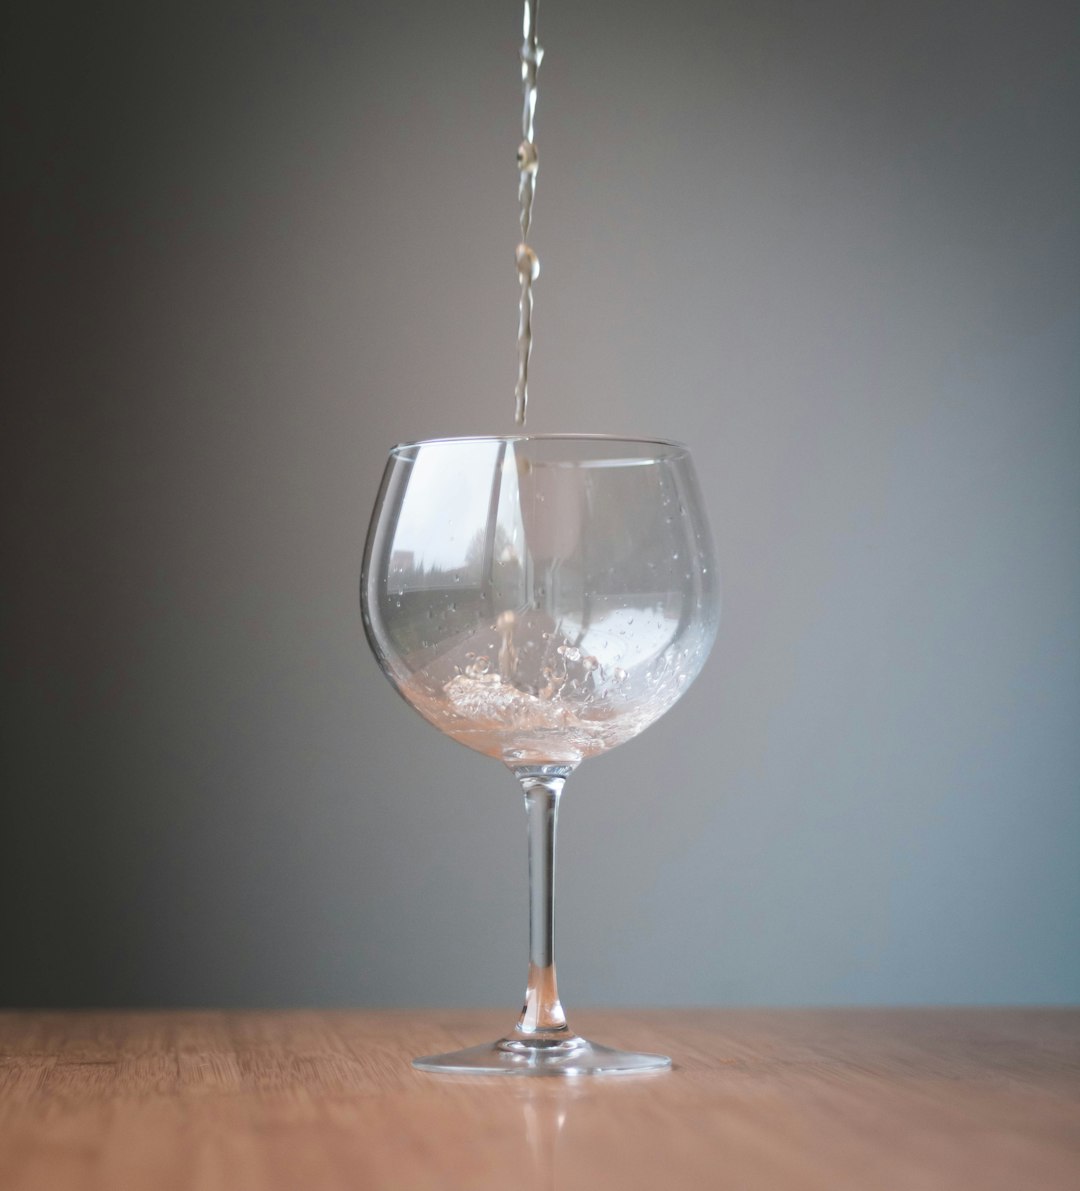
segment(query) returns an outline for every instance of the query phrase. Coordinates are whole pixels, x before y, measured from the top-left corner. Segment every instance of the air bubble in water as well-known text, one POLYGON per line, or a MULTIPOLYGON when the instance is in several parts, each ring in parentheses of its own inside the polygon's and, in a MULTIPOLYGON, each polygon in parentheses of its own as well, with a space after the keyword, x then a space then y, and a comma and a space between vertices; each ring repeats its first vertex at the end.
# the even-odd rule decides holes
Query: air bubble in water
POLYGON ((540 271, 540 262, 534 250, 528 245, 520 242, 516 250, 516 263, 519 274, 530 281, 534 281, 538 278, 540 271))
POLYGON ((518 169, 535 175, 538 167, 538 156, 535 144, 525 139, 519 146, 517 154, 518 169))
POLYGON ((496 673, 490 673, 490 659, 484 655, 480 655, 467 665, 464 672, 467 678, 487 683, 498 682, 500 676, 496 673))

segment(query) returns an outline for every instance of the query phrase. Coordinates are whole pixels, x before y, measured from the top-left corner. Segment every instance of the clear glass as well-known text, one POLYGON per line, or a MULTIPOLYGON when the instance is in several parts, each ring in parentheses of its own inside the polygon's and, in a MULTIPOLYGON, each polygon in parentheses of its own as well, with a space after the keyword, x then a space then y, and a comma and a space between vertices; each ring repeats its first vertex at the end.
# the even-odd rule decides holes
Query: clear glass
POLYGON ((700 670, 712 645, 719 619, 719 584, 707 522, 688 450, 680 444, 593 436, 517 436, 434 440, 397 446, 390 455, 368 534, 361 583, 361 601, 367 637, 383 671, 410 706, 452 739, 506 763, 523 786, 528 826, 530 890, 529 968, 524 1008, 512 1034, 494 1043, 414 1061, 420 1069, 457 1073, 572 1074, 653 1070, 671 1066, 666 1057, 609 1050, 572 1034, 558 997, 553 947, 556 819, 563 784, 579 763, 636 736, 674 704, 700 670))

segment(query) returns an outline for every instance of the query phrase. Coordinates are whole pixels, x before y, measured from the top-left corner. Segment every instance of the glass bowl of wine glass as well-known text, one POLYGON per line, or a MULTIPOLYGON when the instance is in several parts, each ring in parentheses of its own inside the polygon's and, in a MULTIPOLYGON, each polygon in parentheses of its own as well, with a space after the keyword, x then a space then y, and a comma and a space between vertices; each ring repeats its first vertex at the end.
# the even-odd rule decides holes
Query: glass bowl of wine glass
POLYGON ((399 445, 390 454, 368 533, 361 579, 361 603, 366 634, 381 668, 406 702, 445 735, 508 766, 523 787, 527 814, 530 893, 529 967, 524 1008, 512 1033, 493 1043, 415 1060, 414 1065, 428 1071, 488 1074, 576 1075, 661 1070, 671 1065, 665 1056, 616 1051, 573 1034, 559 1000, 553 955, 555 834, 559 801, 565 781, 579 764, 636 736, 673 706, 698 674, 713 644, 719 619, 719 583, 708 526, 688 449, 678 443, 584 435, 522 435, 431 440, 399 445))

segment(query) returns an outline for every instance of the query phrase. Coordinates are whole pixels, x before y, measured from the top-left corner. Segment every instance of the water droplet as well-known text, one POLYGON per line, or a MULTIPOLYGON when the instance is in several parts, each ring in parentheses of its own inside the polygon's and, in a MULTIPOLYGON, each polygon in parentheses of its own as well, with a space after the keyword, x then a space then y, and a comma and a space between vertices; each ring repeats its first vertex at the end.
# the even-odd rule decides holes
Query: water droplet
POLYGON ((613 671, 613 677, 616 682, 620 683, 626 680, 628 676, 627 671, 620 667, 615 667, 613 671))
POLYGON ((584 669, 589 672, 596 670, 599 666, 598 658, 590 655, 583 658, 582 663, 584 669))
MULTIPOLYGON (((534 42, 525 41, 520 50, 520 56, 524 64, 539 67, 542 61, 544 53, 543 47, 534 42)), ((526 33, 527 38, 530 35, 526 33)))
POLYGON ((540 262, 534 250, 528 244, 520 243, 516 250, 516 261, 519 274, 533 282, 538 278, 540 271, 540 262))
POLYGON ((676 683, 679 687, 686 683, 688 676, 684 673, 680 673, 676 675, 676 683))
POLYGON ((532 174, 536 173, 538 166, 538 157, 535 144, 527 140, 523 140, 517 149, 517 163, 519 169, 532 174))
POLYGON ((569 661, 577 661, 581 658, 581 654, 580 650, 572 646, 562 645, 557 648, 557 653, 564 657, 569 661))

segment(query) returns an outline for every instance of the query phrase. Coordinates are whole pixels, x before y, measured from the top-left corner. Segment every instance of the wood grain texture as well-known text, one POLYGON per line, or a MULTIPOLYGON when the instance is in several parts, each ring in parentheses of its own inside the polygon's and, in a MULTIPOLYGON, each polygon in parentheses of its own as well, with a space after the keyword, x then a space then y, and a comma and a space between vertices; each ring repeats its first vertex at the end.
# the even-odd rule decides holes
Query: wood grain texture
POLYGON ((914 1010, 580 1012, 574 1027, 604 1043, 668 1052, 677 1063, 673 1073, 601 1079, 450 1078, 414 1072, 410 1057, 490 1039, 507 1027, 507 1015, 476 1011, 0 1013, 0 1187, 7 1191, 339 1191, 415 1191, 643 1188, 751 1191, 1076 1191, 1080 1186, 1080 1010, 914 1010))

